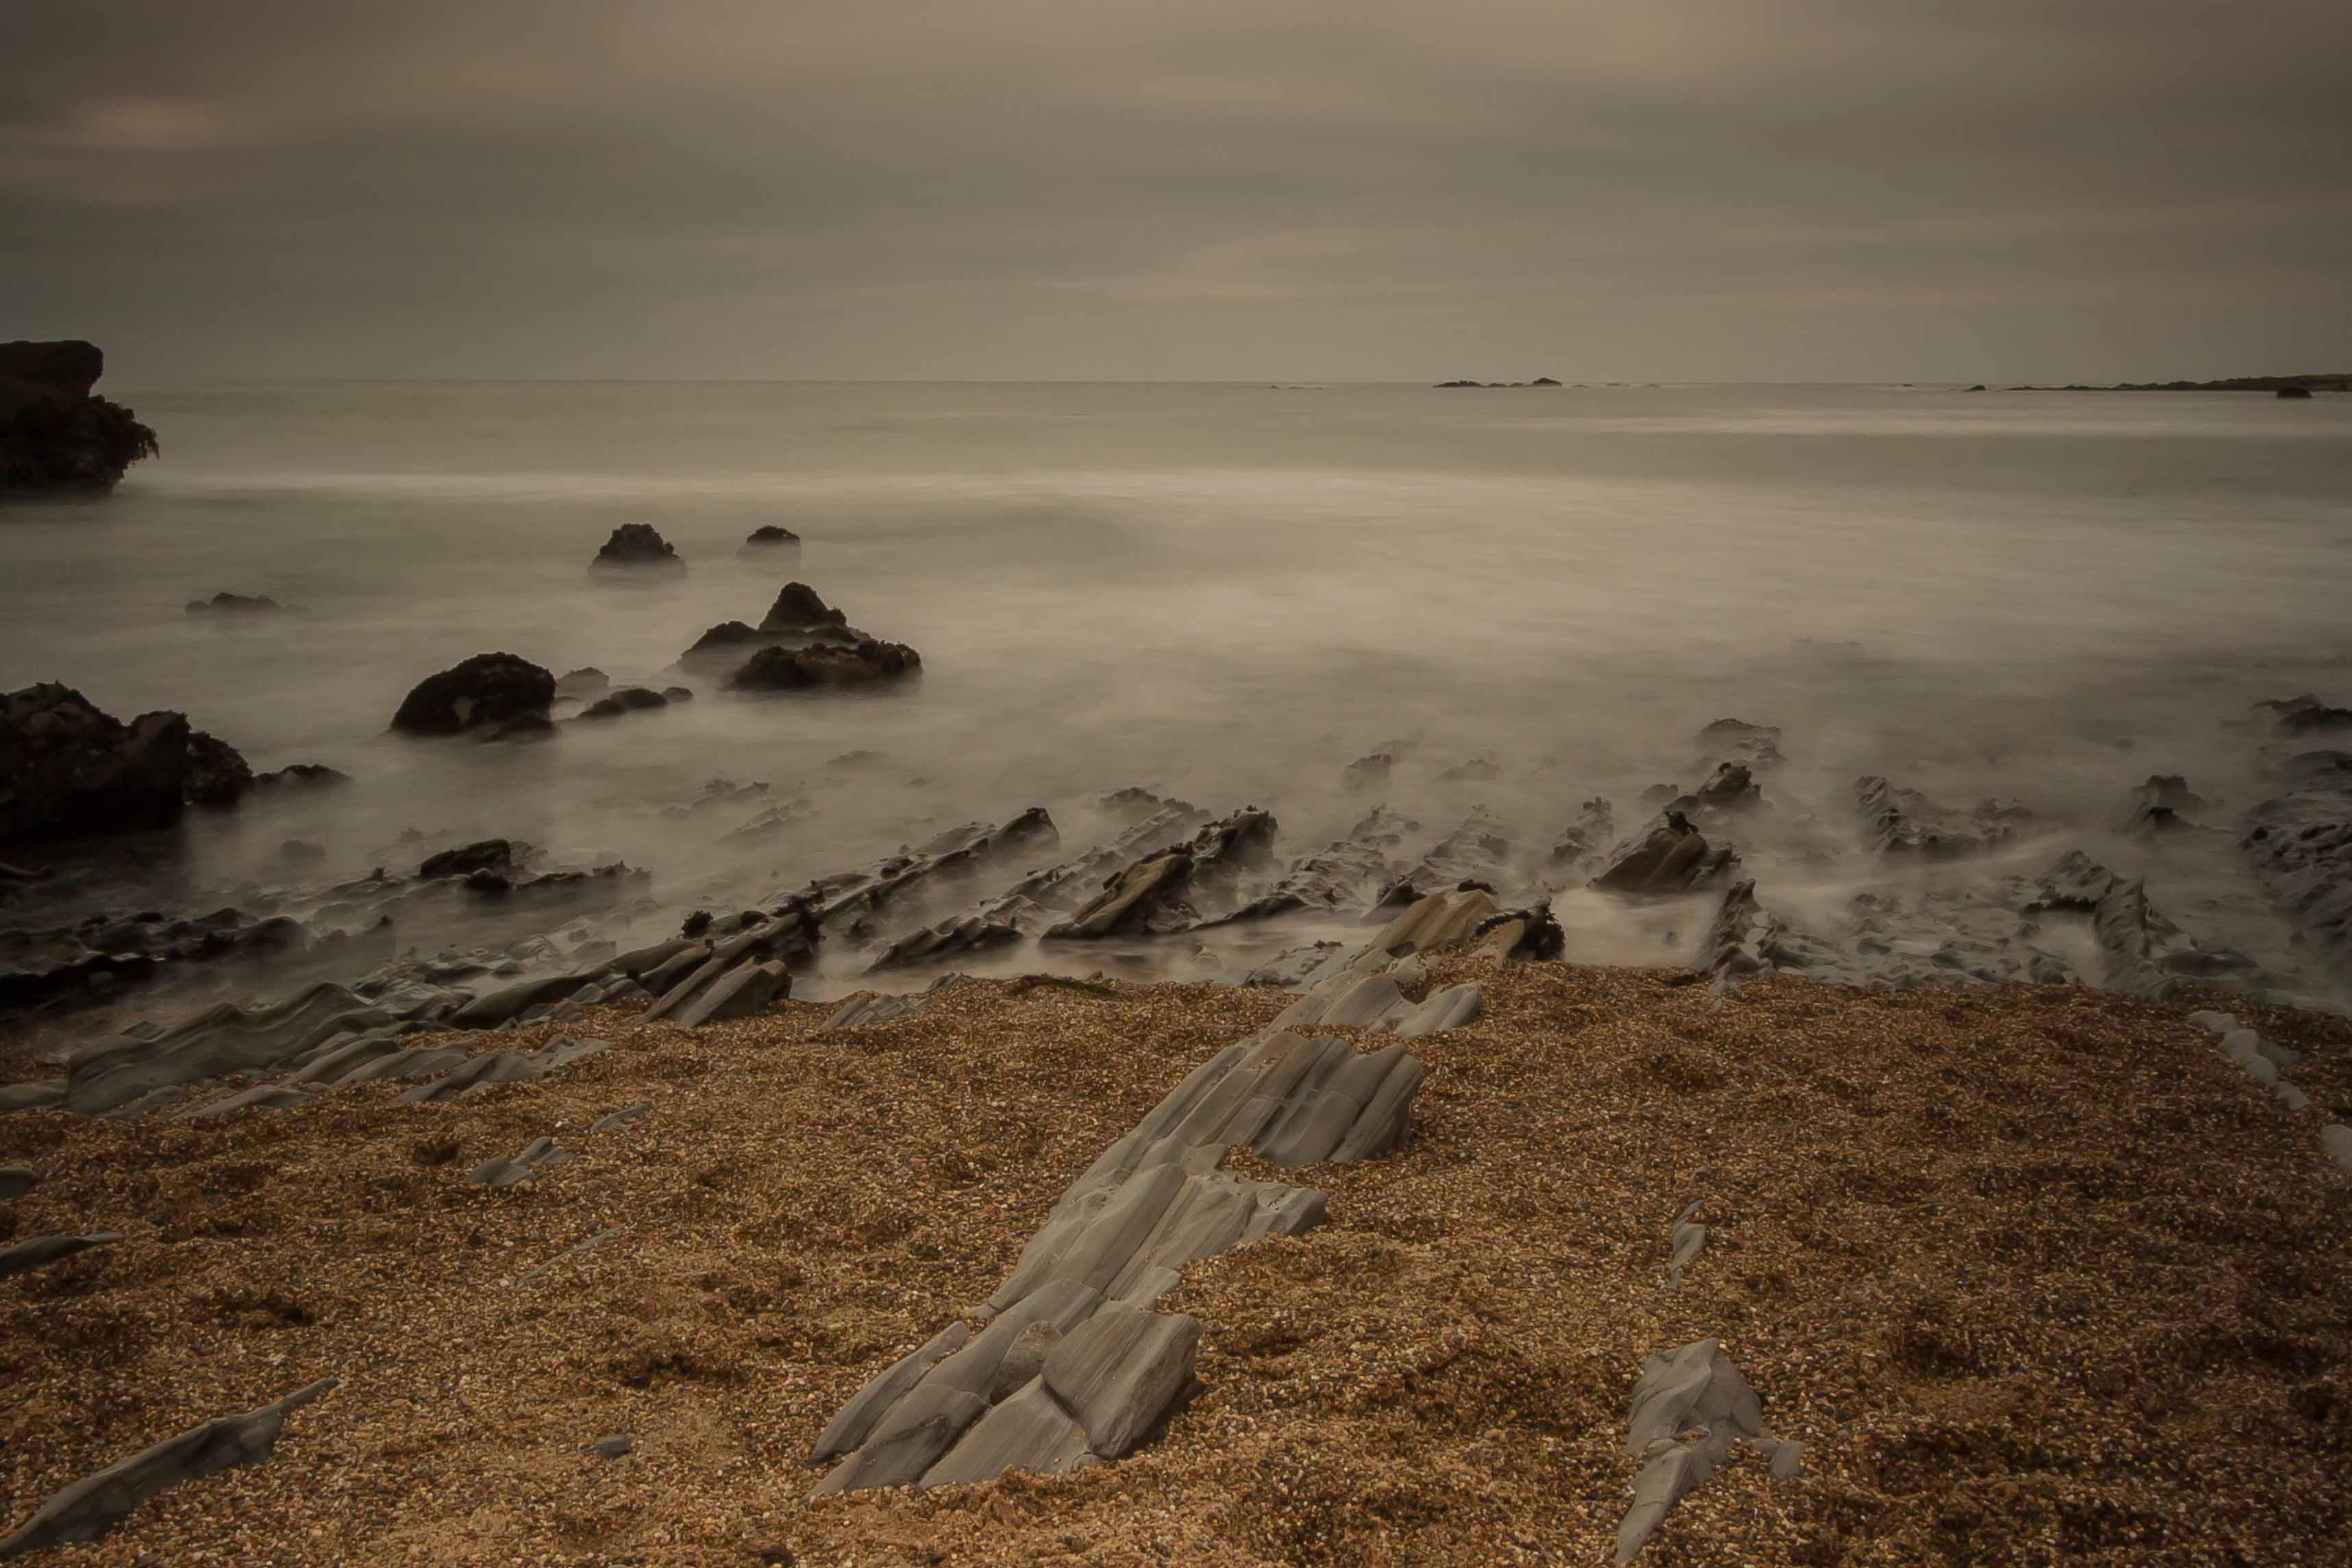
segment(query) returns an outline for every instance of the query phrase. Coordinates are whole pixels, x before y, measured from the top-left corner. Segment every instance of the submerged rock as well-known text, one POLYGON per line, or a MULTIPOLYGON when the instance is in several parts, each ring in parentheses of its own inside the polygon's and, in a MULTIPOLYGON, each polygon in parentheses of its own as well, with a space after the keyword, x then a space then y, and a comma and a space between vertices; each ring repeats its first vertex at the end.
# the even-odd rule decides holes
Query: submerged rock
POLYGON ((661 708, 669 706, 670 699, 664 695, 644 687, 619 687, 587 706, 578 716, 585 721, 619 717, 630 713, 661 708))
POLYGON ((657 570, 683 570, 685 565, 673 548, 650 524, 632 523, 616 527, 592 561, 593 569, 657 570))
POLYGON ((740 691, 786 691, 892 681, 920 673, 921 656, 907 645, 867 639, 852 644, 817 643, 802 649, 771 645, 759 651, 727 679, 728 688, 740 691))
POLYGON ((390 722, 392 730, 409 735, 453 735, 470 732, 495 733, 549 726, 548 710, 555 697, 555 679, 550 671, 509 653, 491 653, 473 656, 417 684, 409 693, 390 722))
POLYGON ((70 687, 46 682, 11 693, 0 713, 0 841, 131 831, 168 826, 178 819, 184 804, 191 732, 184 716, 170 712, 145 713, 127 726, 100 711, 70 687))

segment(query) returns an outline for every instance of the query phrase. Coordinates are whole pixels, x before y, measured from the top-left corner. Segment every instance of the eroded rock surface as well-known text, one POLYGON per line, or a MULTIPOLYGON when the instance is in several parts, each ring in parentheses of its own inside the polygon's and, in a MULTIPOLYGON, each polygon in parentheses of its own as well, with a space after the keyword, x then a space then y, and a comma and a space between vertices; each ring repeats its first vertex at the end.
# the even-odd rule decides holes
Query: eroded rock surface
POLYGON ((2336 967, 2352 965, 2352 753, 2316 750, 2293 758, 2284 771, 2282 792, 2256 805, 2248 815, 2241 847, 2263 891, 2319 956, 2336 967))
POLYGON ((2032 812, 2013 800, 1990 798, 1966 811, 1937 805, 1916 790, 1896 788, 1882 776, 1864 776, 1853 786, 1857 809, 1865 822, 1873 849, 1881 855, 1937 861, 1958 859, 1985 853, 2013 840, 2032 822, 2032 812))

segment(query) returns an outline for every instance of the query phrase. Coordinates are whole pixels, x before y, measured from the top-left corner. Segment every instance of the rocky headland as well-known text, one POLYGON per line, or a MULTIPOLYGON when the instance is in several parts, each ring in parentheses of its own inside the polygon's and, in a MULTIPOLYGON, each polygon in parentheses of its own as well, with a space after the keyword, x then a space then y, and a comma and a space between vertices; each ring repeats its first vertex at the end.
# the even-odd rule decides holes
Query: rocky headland
POLYGON ((158 455, 157 435, 127 408, 94 394, 92 388, 103 373, 104 355, 95 345, 80 340, 0 342, 0 492, 110 488, 135 461, 158 455))

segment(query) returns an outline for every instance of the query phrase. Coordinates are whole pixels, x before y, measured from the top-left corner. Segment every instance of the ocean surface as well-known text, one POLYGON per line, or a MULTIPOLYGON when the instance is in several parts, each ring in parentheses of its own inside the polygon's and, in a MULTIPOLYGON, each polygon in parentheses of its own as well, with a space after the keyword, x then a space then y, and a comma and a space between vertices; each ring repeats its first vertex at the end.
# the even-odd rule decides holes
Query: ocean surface
MULTIPOLYGON (((2352 704, 2352 398, 1980 392, 1881 386, 1676 386, 1449 391, 1403 386, 703 383, 331 384, 105 388, 158 430, 163 450, 107 497, 0 507, 0 678, 64 681, 116 716, 175 707, 265 768, 322 761, 359 780, 339 794, 192 818, 179 833, 116 852, 154 907, 205 908, 285 873, 279 847, 295 837, 328 851, 312 880, 412 868, 417 847, 506 835, 581 866, 616 857, 654 874, 630 924, 665 936, 684 910, 784 892, 959 822, 1048 807, 1073 852, 1088 838, 1091 797, 1137 784, 1223 812, 1250 803, 1276 812, 1289 855, 1338 836, 1371 803, 1338 789, 1346 763, 1380 748, 1400 756, 1388 801, 1437 837, 1475 804, 1501 815, 1532 860, 1594 795, 1634 828, 1645 785, 1695 786, 1696 730, 1723 716, 1781 726, 1788 766, 1764 780, 1778 820, 1852 832, 1853 778, 1876 772, 1953 803, 2016 796, 2050 829, 1998 870, 2030 870, 2074 843, 2131 856, 2103 834, 2124 791, 2153 773, 2179 773, 2234 810, 2257 798, 2249 741, 2228 726, 2257 700, 2306 692, 2352 704), (862 629, 919 649, 924 675, 901 690, 744 699, 692 676, 697 701, 524 745, 401 742, 384 730, 404 691, 433 671, 491 649, 657 686, 706 626, 759 617, 788 579, 804 579, 862 629), (715 779, 768 783, 772 800, 805 798, 804 820, 749 847, 721 835, 751 812, 664 815, 715 779), (690 564, 674 581, 614 584, 587 570, 598 544, 622 522, 652 523, 690 564), (221 591, 276 597, 283 615, 190 616, 183 603, 221 591), (739 558, 747 532, 775 522, 804 537, 798 562, 739 558)), ((1714 900, 1638 911, 1571 888, 1559 901, 1574 958, 1639 963, 1686 958, 1714 900)), ((2152 892, 2282 965, 2297 956, 2221 844, 2149 871, 2152 892)), ((1824 913, 1885 871, 1815 851, 1750 867, 1783 901, 1824 913)))

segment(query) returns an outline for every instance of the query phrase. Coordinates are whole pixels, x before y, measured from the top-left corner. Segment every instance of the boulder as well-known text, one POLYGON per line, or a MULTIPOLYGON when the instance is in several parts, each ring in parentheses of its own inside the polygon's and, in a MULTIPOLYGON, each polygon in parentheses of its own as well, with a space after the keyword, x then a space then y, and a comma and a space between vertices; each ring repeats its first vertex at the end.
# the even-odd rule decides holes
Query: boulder
POLYGON ((623 716, 630 713, 667 707, 670 700, 663 695, 645 687, 632 686, 618 688, 587 706, 578 716, 584 720, 598 720, 623 716))
POLYGON ((685 565, 673 548, 650 524, 632 523, 616 527, 592 561, 592 569, 656 570, 683 570, 685 565))
POLYGON ((491 653, 473 656, 423 681, 411 690, 390 722, 393 731, 410 735, 436 736, 478 731, 496 732, 513 726, 548 725, 548 710, 555 696, 555 679, 550 671, 509 653, 491 653))
POLYGON ((797 550, 803 542, 800 536, 778 525, 764 525, 751 531, 738 553, 749 554, 770 551, 797 550))
POLYGON ((184 793, 188 803, 216 808, 235 805, 253 784, 256 777, 245 758, 234 747, 207 732, 192 730, 188 738, 188 766, 184 780, 184 793))
POLYGON ((728 678, 728 688, 740 691, 788 691, 896 680, 920 673, 921 660, 916 651, 906 645, 868 639, 848 645, 820 643, 798 649, 774 645, 761 649, 728 678))
POLYGON ((146 713, 126 726, 94 707, 76 691, 57 683, 43 683, 12 693, 0 711, 0 842, 137 831, 168 826, 178 819, 184 802, 191 732, 184 716, 168 712, 146 713))

